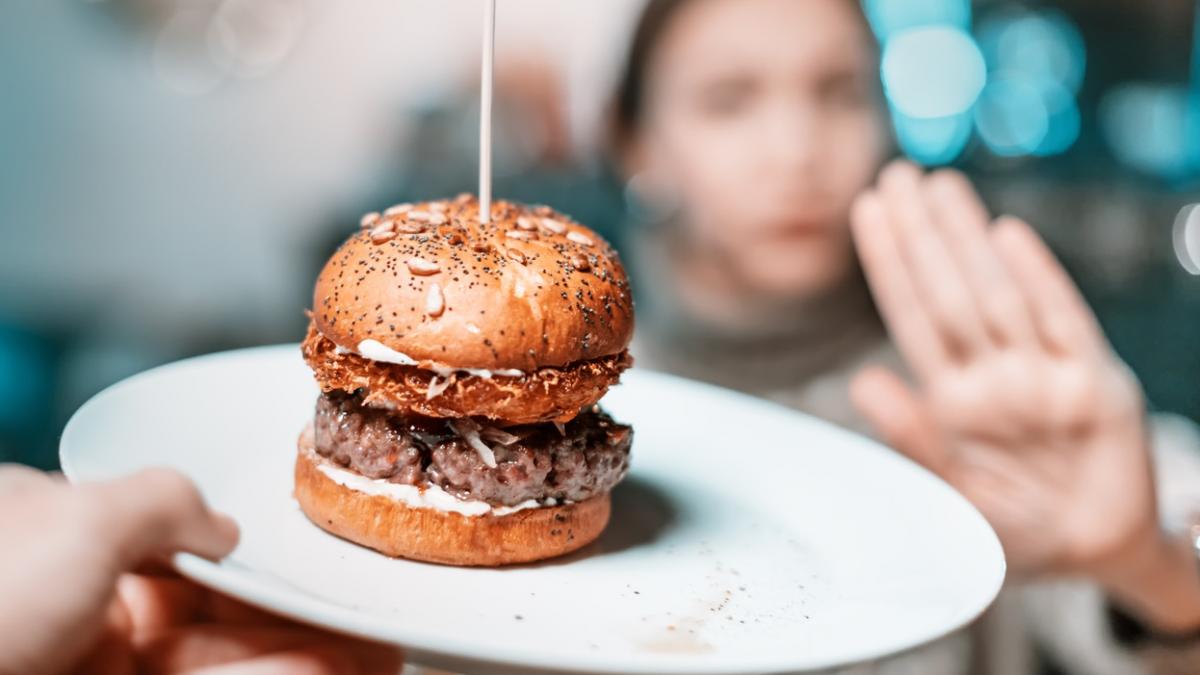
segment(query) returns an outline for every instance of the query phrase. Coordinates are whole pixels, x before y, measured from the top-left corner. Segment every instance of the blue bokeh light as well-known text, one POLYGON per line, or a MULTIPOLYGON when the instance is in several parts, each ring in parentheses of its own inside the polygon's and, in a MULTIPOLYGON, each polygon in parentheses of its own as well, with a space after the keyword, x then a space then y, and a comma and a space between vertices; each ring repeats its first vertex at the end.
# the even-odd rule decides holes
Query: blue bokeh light
POLYGON ((969 34, 958 27, 940 25, 907 29, 892 36, 884 46, 881 67, 881 74, 887 97, 895 108, 910 118, 937 118, 953 116, 968 110, 975 101, 985 84, 987 72, 982 53, 969 34))
POLYGON ((45 413, 45 407, 51 395, 51 384, 54 375, 52 358, 45 343, 36 336, 23 332, 0 323, 0 432, 20 433, 37 424, 45 413))
POLYGON ((1039 89, 1023 76, 997 73, 985 87, 974 110, 975 123, 981 138, 990 150, 998 156, 1013 157, 1032 154, 1044 143, 1049 133, 1050 123, 1049 111, 1039 89))
POLYGON ((969 0, 863 0, 863 7, 874 32, 881 41, 885 42, 899 32, 922 26, 941 25, 955 27, 965 30, 969 29, 971 22, 971 6, 969 0))
POLYGON ((977 26, 978 41, 971 33, 971 3, 966 0, 863 0, 864 9, 883 45, 880 72, 900 146, 911 158, 926 164, 944 164, 958 158, 970 143, 972 131, 977 131, 983 147, 1002 157, 1059 155, 1074 146, 1080 135, 1081 115, 1076 97, 1086 71, 1086 48, 1080 31, 1067 15, 1055 9, 1003 8, 992 12, 977 26))
POLYGON ((1187 162, 1194 173, 1200 173, 1200 5, 1198 5, 1194 18, 1192 38, 1191 75, 1189 96, 1187 134, 1184 140, 1190 150, 1187 162))
POLYGON ((993 15, 981 22, 978 32, 981 47, 991 71, 1021 72, 1031 77, 1055 81, 1073 94, 1079 90, 1086 68, 1086 51, 1082 36, 1072 21, 1058 10, 1007 10, 993 15))
POLYGON ((1035 155, 1044 157, 1064 153, 1078 141, 1081 123, 1076 94, 1082 83, 1086 68, 1086 49, 1080 32, 1067 16, 1056 10, 1005 9, 991 15, 981 22, 978 31, 980 46, 989 67, 989 83, 976 106, 975 117, 980 137, 992 152, 1001 156, 1035 155))
POLYGON ((919 163, 928 166, 936 166, 950 163, 961 155, 971 136, 973 121, 970 114, 964 112, 949 116, 933 118, 914 118, 894 110, 892 117, 898 143, 907 156, 919 163))
POLYGON ((1035 80, 1030 83, 1039 90, 1048 116, 1047 120, 1048 126, 1047 131, 1041 142, 1033 151, 1034 155, 1045 157, 1060 154, 1071 148, 1079 137, 1081 126, 1081 114, 1075 97, 1067 88, 1055 81, 1047 79, 1035 80))
POLYGON ((1173 178, 1180 178, 1187 174, 1190 164, 1190 153, 1186 143, 1179 142, 1186 138, 1188 119, 1188 91, 1182 86, 1146 84, 1128 84, 1116 88, 1107 93, 1101 101, 1100 120, 1104 134, 1115 155, 1124 163, 1142 172, 1173 178))

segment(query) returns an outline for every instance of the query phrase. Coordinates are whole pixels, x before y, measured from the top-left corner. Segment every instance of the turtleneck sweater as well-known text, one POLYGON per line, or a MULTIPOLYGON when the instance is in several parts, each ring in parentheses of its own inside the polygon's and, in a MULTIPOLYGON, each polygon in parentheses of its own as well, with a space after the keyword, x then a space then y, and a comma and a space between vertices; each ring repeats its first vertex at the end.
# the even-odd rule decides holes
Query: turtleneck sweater
POLYGON ((849 402, 849 383, 855 373, 865 365, 878 364, 902 370, 902 364, 890 343, 863 276, 855 267, 847 278, 811 297, 783 299, 739 298, 734 302, 706 303, 696 289, 686 288, 674 234, 667 228, 636 230, 627 253, 639 315, 632 352, 639 366, 667 372, 763 397, 859 431, 868 431, 849 402))

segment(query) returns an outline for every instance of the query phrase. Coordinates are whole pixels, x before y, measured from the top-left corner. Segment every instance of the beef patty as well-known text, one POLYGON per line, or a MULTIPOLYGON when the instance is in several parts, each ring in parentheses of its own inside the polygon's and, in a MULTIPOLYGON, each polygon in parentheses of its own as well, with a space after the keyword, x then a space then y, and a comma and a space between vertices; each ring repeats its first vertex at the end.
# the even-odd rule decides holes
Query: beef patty
POLYGON ((615 422, 595 405, 563 425, 548 423, 497 428, 472 420, 451 420, 404 415, 364 405, 359 395, 334 392, 318 397, 314 426, 315 451, 333 462, 365 476, 410 485, 434 484, 464 499, 484 501, 493 505, 515 505, 529 499, 581 501, 611 490, 626 474, 633 429, 615 422), (490 468, 466 436, 475 434, 493 450, 497 466, 490 468))

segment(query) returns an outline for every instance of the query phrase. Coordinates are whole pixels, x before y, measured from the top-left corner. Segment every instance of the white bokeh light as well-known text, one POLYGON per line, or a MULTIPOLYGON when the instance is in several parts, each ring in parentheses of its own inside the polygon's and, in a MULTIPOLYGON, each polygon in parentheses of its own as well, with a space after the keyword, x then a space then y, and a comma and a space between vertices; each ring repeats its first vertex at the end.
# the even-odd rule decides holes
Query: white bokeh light
POLYGON ((893 36, 886 43, 881 64, 881 74, 890 102, 904 114, 914 118, 933 118, 953 116, 969 109, 984 87, 987 73, 983 55, 971 36, 960 28, 944 25, 908 29, 893 36))
POLYGON ((239 77, 259 77, 269 73, 282 63, 294 48, 302 32, 306 17, 305 7, 296 0, 224 0, 214 15, 208 34, 208 45, 214 60, 239 77))
POLYGON ((1182 267, 1192 275, 1200 275, 1200 204, 1189 204, 1182 209, 1177 216, 1173 230, 1173 241, 1175 253, 1182 267))

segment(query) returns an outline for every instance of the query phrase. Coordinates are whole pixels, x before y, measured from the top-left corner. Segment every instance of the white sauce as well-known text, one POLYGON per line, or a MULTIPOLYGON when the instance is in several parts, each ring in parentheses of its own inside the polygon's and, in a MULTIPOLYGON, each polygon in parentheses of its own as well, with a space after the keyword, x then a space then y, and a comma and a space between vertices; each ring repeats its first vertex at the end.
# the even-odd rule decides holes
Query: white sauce
MULTIPOLYGON (((394 350, 373 339, 360 341, 356 352, 365 358, 379 362, 392 363, 407 366, 418 366, 420 362, 405 354, 394 350)), ((495 370, 472 368, 456 368, 440 364, 432 364, 429 369, 441 376, 446 377, 455 372, 460 372, 490 380, 493 376, 512 377, 521 377, 525 375, 523 371, 516 369, 499 369, 495 370)), ((340 353, 346 353, 350 351, 339 346, 336 350, 340 353)))
POLYGON ((357 350, 360 355, 371 360, 409 366, 415 366, 419 363, 407 355, 389 348, 377 341, 372 339, 360 341, 357 350))
MULTIPOLYGON (((482 501, 460 499, 435 485, 428 485, 422 488, 410 485, 392 483, 381 479, 372 479, 320 460, 318 464, 319 470, 336 483, 344 487, 370 495, 387 497, 400 502, 411 508, 427 508, 445 512, 453 512, 468 516, 482 516, 487 515, 502 516, 528 509, 543 507, 537 500, 530 499, 513 506, 494 506, 482 501)), ((545 506, 552 506, 557 503, 552 498, 547 500, 545 506)))

